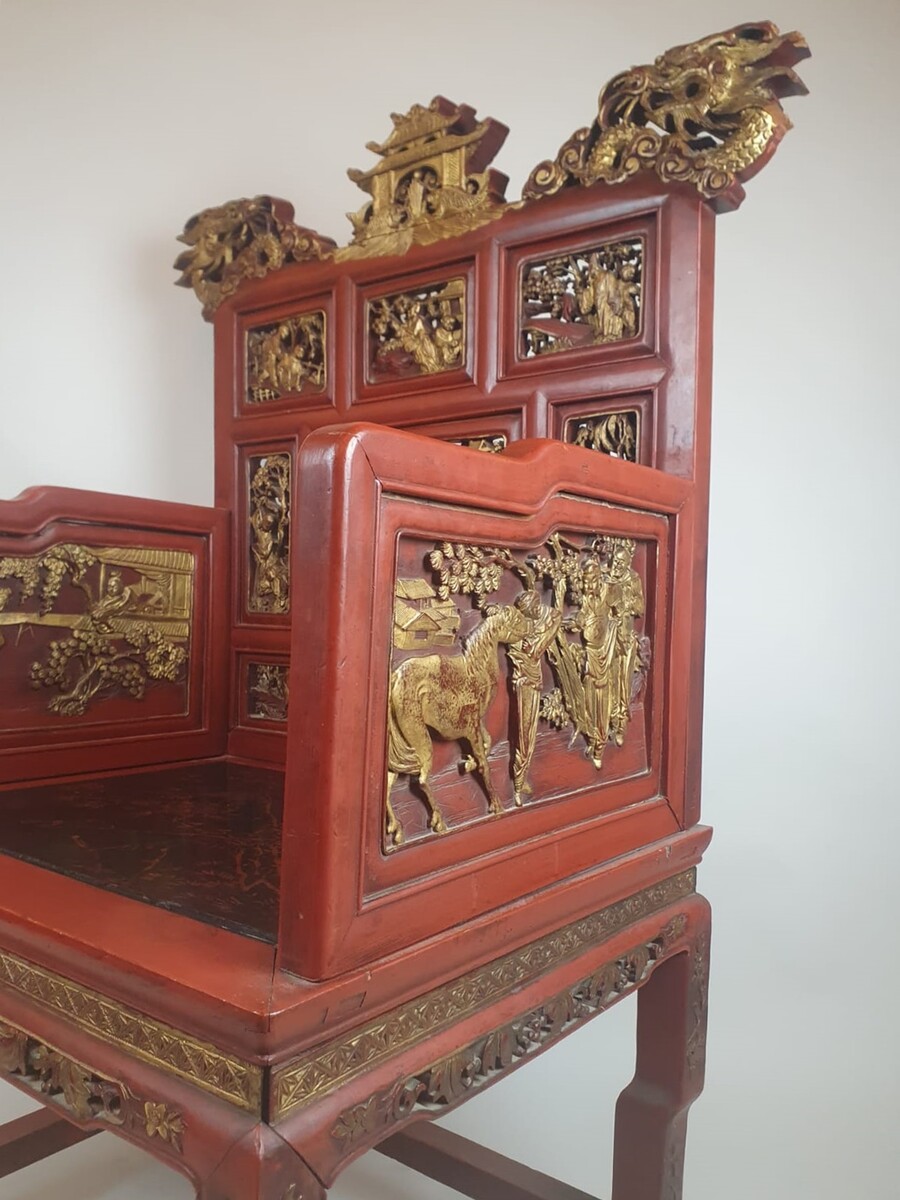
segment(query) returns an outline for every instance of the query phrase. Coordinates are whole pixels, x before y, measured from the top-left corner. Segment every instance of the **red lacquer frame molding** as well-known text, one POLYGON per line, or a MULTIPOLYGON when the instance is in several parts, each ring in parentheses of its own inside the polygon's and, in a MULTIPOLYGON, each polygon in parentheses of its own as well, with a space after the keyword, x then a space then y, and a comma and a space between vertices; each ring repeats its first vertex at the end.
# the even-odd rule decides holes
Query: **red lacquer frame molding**
POLYGON ((299 528, 293 554, 301 582, 293 619, 288 771, 286 780, 280 948, 283 966, 310 978, 327 978, 432 936, 676 832, 696 805, 688 794, 687 726, 693 680, 689 665, 693 586, 693 485, 676 477, 559 444, 524 442, 503 455, 486 455, 380 427, 358 425, 314 433, 301 448, 299 511, 311 511, 314 497, 322 520, 299 528), (519 821, 486 822, 429 844, 419 878, 405 880, 381 850, 388 640, 382 630, 394 583, 383 565, 387 543, 392 554, 397 525, 387 516, 392 506, 407 504, 410 518, 435 504, 471 514, 473 538, 479 521, 518 521, 532 538, 553 527, 576 500, 608 503, 615 524, 628 509, 639 526, 651 518, 669 526, 666 576, 657 592, 668 597, 665 678, 665 733, 659 753, 663 776, 657 794, 613 813, 587 812, 579 797, 559 805, 574 804, 572 818, 553 828, 551 805, 516 814, 519 821), (378 854, 379 896, 374 904, 365 883, 378 854), (484 511, 472 507, 473 495, 485 497, 484 511))

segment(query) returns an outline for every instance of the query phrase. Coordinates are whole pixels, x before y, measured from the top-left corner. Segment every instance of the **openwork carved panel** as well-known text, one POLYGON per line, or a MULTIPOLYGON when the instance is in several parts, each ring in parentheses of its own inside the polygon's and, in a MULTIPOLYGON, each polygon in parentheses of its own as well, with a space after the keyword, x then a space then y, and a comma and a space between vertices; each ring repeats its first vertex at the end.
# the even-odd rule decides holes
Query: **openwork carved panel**
POLYGON ((507 436, 502 434, 464 439, 450 439, 456 444, 467 448, 489 453, 499 453, 507 447, 507 436))
POLYGON ((392 1056, 522 987, 635 922, 685 898, 696 890, 695 869, 675 875, 548 935, 407 1004, 365 1026, 325 1044, 275 1073, 273 1109, 278 1120, 346 1083, 392 1056))
POLYGON ((326 383, 326 316, 323 310, 317 310, 310 313, 300 314, 248 330, 246 337, 246 403, 262 404, 288 396, 318 396, 324 392, 326 383))
POLYGON ((342 1112, 332 1129, 332 1138, 349 1145, 368 1138, 422 1109, 436 1115, 493 1082, 531 1056, 601 1012, 646 981, 656 965, 684 935, 687 920, 680 915, 672 919, 652 940, 636 947, 612 961, 606 963, 577 984, 456 1053, 429 1066, 390 1089, 342 1112))
POLYGON ((288 665, 281 663, 251 661, 248 666, 247 703, 247 714, 250 720, 261 720, 282 723, 286 722, 289 694, 288 665))
POLYGON ((46 710, 57 718, 83 717, 104 700, 157 700, 164 711, 183 714, 187 708, 187 665, 190 646, 195 560, 189 551, 153 548, 88 546, 75 543, 59 543, 37 555, 0 557, 0 660, 7 659, 6 670, 24 686, 48 695, 46 710))
POLYGON ((642 239, 635 238, 600 245, 523 264, 522 272, 520 316, 520 356, 526 358, 626 340, 638 336, 641 326, 643 261, 644 249, 642 239))
MULTIPOLYGON (((583 769, 617 776, 616 757, 625 743, 633 715, 640 710, 650 662, 650 641, 643 629, 645 601, 637 544, 628 538, 558 532, 533 553, 515 552, 509 548, 444 542, 422 554, 423 543, 401 544, 401 564, 425 560, 427 574, 397 577, 394 604, 394 654, 389 686, 387 767, 386 846, 398 846, 410 833, 423 834, 422 817, 427 812, 427 830, 441 834, 460 824, 554 794, 559 770, 547 769, 550 761, 580 745, 583 769)), ((630 768, 645 766, 644 721, 638 721, 639 736, 630 747, 630 768)))
POLYGON ((18 1027, 0 1020, 0 1071, 54 1104, 79 1123, 99 1123, 122 1130, 145 1140, 160 1139, 180 1155, 186 1126, 182 1115, 161 1102, 138 1098, 125 1086, 76 1061, 18 1027))
POLYGON ((466 360, 466 283, 462 277, 448 282, 370 300, 367 306, 367 322, 369 345, 367 377, 370 383, 423 375, 432 375, 464 367, 466 360))
POLYGON ((249 462, 248 500, 249 578, 247 609, 251 614, 286 614, 290 608, 291 455, 287 453, 277 452, 251 457, 249 462))
POLYGON ((635 408, 621 411, 610 411, 568 419, 565 431, 565 440, 573 444, 591 449, 630 462, 637 462, 639 457, 640 413, 635 408))

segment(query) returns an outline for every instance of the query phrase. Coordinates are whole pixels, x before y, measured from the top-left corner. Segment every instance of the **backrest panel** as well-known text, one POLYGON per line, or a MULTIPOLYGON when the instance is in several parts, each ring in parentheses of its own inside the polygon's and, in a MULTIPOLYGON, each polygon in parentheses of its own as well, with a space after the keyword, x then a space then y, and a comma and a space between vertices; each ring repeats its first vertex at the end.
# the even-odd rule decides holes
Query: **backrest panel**
POLYGON ((708 427, 712 214, 692 189, 662 186, 643 176, 616 189, 573 190, 519 207, 468 233, 396 256, 296 264, 245 285, 217 311, 217 501, 236 511, 234 554, 242 569, 233 599, 232 671, 236 698, 230 750, 250 759, 282 763, 285 751, 279 705, 261 717, 254 705, 260 670, 268 682, 289 657, 291 587, 288 570, 291 527, 319 516, 297 508, 296 452, 313 429, 340 421, 365 419, 495 453, 525 437, 551 437, 697 481, 705 494, 708 427))

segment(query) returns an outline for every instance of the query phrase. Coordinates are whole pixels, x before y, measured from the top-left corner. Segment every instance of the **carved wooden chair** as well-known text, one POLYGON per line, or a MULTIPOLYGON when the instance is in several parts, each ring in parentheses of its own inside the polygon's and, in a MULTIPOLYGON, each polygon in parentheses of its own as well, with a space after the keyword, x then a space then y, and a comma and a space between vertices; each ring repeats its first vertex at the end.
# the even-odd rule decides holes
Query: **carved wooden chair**
POLYGON ((635 990, 639 999, 637 1073, 617 1106, 614 1200, 680 1197, 687 1108, 702 1088, 710 917, 694 876, 711 831, 698 825, 714 225, 790 127, 778 100, 805 90, 791 67, 808 53, 803 38, 760 23, 702 40, 617 77, 601 93, 597 119, 533 172, 520 202, 503 200, 505 179, 489 166, 507 130, 441 97, 396 117, 370 171, 351 173, 369 197, 344 248, 296 224, 289 204, 263 196, 204 211, 187 223, 177 267, 214 325, 216 352, 216 501, 213 509, 45 488, 0 505, 0 1071, 47 1107, 0 1132, 0 1175, 103 1129, 131 1140, 190 1176, 204 1200, 307 1200, 322 1196, 345 1164, 373 1146, 475 1197, 568 1198, 581 1194, 428 1123, 635 990))

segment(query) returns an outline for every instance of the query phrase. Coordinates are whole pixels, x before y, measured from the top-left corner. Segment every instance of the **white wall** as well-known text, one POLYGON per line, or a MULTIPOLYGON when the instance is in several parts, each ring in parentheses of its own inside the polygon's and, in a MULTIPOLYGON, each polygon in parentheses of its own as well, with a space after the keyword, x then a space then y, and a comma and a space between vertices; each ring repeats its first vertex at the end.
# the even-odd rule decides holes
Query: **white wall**
MULTIPOLYGON (((815 58, 800 67, 812 96, 788 103, 797 127, 749 192, 744 210, 719 222, 704 816, 718 829, 700 879, 716 910, 708 1088, 691 1115, 686 1200, 895 1199, 898 1194, 897 884, 897 789, 891 758, 896 736, 898 403, 895 380, 898 257, 895 99, 900 10, 895 0, 779 0, 766 15, 807 33, 815 58)), ((0 496, 43 482, 206 503, 211 495, 212 337, 191 294, 172 287, 176 235, 186 217, 208 204, 265 191, 293 199, 300 221, 346 241, 345 211, 361 203, 343 170, 370 164, 364 143, 388 133, 388 113, 442 92, 512 126, 501 160, 515 196, 531 167, 592 116, 599 86, 619 69, 677 43, 761 14, 731 0, 644 0, 639 7, 592 0, 461 0, 448 4, 176 0, 3 0, 0 9, 0 229, 2 233, 0 496)), ((623 1007, 449 1118, 454 1127, 580 1186, 607 1195, 612 1096, 630 1074, 632 1013, 623 1007)), ((189 1197, 190 1188, 127 1146, 102 1138, 0 1184, 0 1200, 37 1200, 65 1184, 67 1200, 189 1197)), ((338 1200, 450 1196, 373 1155, 354 1167, 333 1192, 338 1200)), ((0 1118, 21 1104, 4 1088, 0 1118)))

